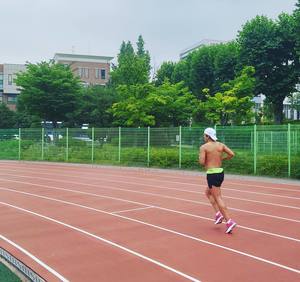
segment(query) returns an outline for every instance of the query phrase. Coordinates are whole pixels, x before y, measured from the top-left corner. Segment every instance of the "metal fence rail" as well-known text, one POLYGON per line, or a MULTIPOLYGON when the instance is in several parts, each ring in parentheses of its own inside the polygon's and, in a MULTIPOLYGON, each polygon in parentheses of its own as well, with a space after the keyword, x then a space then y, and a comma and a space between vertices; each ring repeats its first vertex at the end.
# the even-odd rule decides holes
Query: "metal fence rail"
MULTIPOLYGON (((162 128, 146 128, 98 128, 82 129, 74 128, 52 129, 0 129, 0 159, 11 160, 36 160, 70 162, 108 164, 115 164, 141 166, 171 168, 199 169, 198 159, 199 147, 203 142, 203 132, 205 128, 184 127, 162 128)), ((224 162, 224 167, 227 172, 245 174, 300 178, 300 125, 288 125, 275 126, 216 126, 217 135, 220 141, 224 143, 235 151, 236 157, 230 161, 224 162)))

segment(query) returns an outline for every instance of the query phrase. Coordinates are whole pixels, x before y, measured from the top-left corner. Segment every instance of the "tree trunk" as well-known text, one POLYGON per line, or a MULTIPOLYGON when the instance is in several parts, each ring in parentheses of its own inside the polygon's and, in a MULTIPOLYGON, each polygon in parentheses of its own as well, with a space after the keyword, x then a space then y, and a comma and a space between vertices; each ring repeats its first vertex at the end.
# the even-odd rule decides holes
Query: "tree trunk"
POLYGON ((283 100, 285 99, 279 99, 274 105, 274 118, 275 124, 282 124, 283 120, 283 100))

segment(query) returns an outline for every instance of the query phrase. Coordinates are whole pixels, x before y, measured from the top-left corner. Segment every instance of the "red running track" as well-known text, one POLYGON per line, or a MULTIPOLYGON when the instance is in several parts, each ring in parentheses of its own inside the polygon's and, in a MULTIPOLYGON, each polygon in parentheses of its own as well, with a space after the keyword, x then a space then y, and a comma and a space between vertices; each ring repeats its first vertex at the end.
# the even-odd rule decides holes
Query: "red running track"
POLYGON ((181 281, 300 281, 300 186, 297 182, 281 184, 264 180, 226 179, 222 191, 233 218, 239 223, 233 234, 225 235, 225 224, 216 226, 213 221, 214 213, 204 195, 205 179, 201 174, 157 170, 46 163, 38 163, 2 161, 0 165, 0 245, 10 252, 48 281, 168 281, 172 282, 181 281))

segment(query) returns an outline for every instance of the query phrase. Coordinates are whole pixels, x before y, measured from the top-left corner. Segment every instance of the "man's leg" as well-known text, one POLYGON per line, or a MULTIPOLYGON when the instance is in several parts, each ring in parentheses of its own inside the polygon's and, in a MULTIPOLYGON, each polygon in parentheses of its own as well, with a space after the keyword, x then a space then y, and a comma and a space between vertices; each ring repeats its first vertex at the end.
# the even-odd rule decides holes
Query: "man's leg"
POLYGON ((211 193, 210 190, 212 190, 207 187, 206 191, 205 192, 206 195, 211 204, 217 214, 218 210, 219 212, 219 208, 216 202, 214 197, 211 193))
POLYGON ((222 198, 221 193, 220 187, 215 187, 213 186, 210 190, 210 192, 214 199, 218 207, 218 208, 226 220, 227 222, 230 218, 228 212, 227 206, 226 205, 222 198))

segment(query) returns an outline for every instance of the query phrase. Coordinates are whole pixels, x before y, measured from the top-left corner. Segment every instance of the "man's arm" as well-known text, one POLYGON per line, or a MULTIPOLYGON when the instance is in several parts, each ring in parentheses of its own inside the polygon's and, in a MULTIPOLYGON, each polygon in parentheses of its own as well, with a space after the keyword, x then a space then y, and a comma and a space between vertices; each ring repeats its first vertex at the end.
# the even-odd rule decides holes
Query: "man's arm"
POLYGON ((203 146, 200 147, 199 156, 199 164, 205 166, 206 160, 206 152, 203 146))
POLYGON ((224 144, 223 151, 224 152, 228 155, 225 157, 223 157, 223 160, 228 160, 232 159, 235 155, 235 153, 225 145, 224 144))

